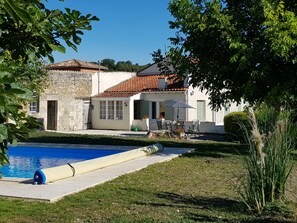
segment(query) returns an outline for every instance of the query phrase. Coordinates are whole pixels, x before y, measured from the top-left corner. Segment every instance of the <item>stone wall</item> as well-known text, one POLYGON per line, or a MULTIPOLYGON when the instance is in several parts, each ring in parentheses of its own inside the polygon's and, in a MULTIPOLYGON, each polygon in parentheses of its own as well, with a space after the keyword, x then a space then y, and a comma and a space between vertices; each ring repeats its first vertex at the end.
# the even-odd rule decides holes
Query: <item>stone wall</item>
POLYGON ((84 100, 89 101, 91 96, 92 88, 92 77, 93 73, 80 72, 70 71, 50 71, 49 73, 48 82, 47 86, 43 93, 40 94, 39 101, 39 112, 32 115, 38 118, 43 119, 45 129, 47 129, 47 109, 48 101, 57 101, 57 130, 61 131, 65 130, 78 130, 83 129, 83 108, 84 100))
POLYGON ((70 71, 51 71, 49 74, 49 84, 47 88, 44 92, 46 94, 55 94, 72 98, 74 97, 78 97, 82 98, 86 97, 90 97, 92 90, 92 77, 93 73, 80 72, 70 71))

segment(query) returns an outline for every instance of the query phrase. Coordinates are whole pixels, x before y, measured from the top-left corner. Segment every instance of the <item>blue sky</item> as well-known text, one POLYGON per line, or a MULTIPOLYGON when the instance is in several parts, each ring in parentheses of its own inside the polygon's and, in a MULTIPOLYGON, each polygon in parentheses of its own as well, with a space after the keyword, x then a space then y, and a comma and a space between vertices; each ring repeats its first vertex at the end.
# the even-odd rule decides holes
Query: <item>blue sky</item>
POLYGON ((108 0, 104 1, 98 0, 65 0, 65 2, 60 2, 57 0, 48 0, 45 4, 48 8, 55 9, 57 8, 62 9, 66 7, 79 10, 84 14, 90 13, 98 17, 101 21, 92 23, 93 27, 92 31, 86 31, 81 44, 78 48, 77 54, 74 50, 67 48, 66 54, 54 53, 55 62, 59 62, 65 60, 74 59, 74 58, 86 61, 97 61, 106 58, 110 58, 116 61, 125 61, 129 60, 142 65, 153 62, 150 54, 154 51, 160 48, 164 52, 165 47, 170 45, 168 38, 174 36, 174 30, 169 29, 168 21, 173 20, 167 8, 170 0, 108 0))

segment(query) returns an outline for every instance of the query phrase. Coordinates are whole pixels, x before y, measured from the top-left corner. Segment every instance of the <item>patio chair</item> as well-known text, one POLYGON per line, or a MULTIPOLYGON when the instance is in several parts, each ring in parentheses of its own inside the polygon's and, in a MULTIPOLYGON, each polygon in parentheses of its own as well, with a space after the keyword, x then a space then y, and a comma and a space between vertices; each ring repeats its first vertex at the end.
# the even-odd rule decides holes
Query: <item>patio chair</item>
POLYGON ((170 121, 170 129, 171 131, 175 131, 176 130, 176 126, 177 122, 176 121, 172 121, 171 123, 170 121))
POLYGON ((184 121, 178 121, 177 124, 177 128, 182 128, 183 130, 184 126, 184 121))
POLYGON ((199 128, 200 122, 201 121, 197 120, 192 122, 192 127, 191 125, 187 132, 187 134, 190 134, 191 136, 194 135, 195 135, 195 136, 199 134, 200 132, 199 128))
POLYGON ((162 130, 162 121, 161 120, 157 120, 157 126, 158 130, 162 130))
POLYGON ((171 121, 166 120, 163 122, 163 126, 162 126, 164 130, 166 130, 170 131, 171 129, 171 121))

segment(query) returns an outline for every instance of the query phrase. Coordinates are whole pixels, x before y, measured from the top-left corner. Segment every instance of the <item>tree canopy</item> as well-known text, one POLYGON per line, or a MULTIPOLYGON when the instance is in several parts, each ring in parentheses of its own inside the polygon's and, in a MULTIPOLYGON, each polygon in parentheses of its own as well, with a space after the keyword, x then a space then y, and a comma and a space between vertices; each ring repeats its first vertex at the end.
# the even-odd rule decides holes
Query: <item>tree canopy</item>
POLYGON ((42 66, 42 59, 47 58, 53 62, 52 51, 65 52, 64 44, 76 50, 76 46, 80 44, 82 35, 84 30, 91 30, 91 22, 99 19, 89 14, 83 16, 79 11, 66 8, 65 11, 48 9, 40 0, 0 0, 0 99, 0 166, 7 161, 7 145, 10 143, 15 144, 18 140, 27 136, 29 129, 37 126, 35 119, 27 115, 24 109, 24 105, 33 99, 32 92, 41 90, 40 85, 43 81, 46 73, 42 66))
POLYGON ((272 105, 277 106, 296 101, 297 85, 297 5, 296 1, 286 0, 240 0, 172 0, 169 5, 169 10, 175 20, 169 22, 170 28, 178 30, 176 36, 170 39, 173 45, 168 54, 177 72, 181 76, 187 74, 190 78, 190 84, 197 86, 208 91, 213 108, 218 108, 229 101, 238 102, 243 99, 252 104, 262 102, 267 102, 272 105))
POLYGON ((132 72, 136 72, 148 66, 150 64, 144 65, 134 64, 130 61, 121 61, 115 62, 115 60, 107 58, 100 61, 100 64, 109 68, 109 71, 121 71, 132 72))

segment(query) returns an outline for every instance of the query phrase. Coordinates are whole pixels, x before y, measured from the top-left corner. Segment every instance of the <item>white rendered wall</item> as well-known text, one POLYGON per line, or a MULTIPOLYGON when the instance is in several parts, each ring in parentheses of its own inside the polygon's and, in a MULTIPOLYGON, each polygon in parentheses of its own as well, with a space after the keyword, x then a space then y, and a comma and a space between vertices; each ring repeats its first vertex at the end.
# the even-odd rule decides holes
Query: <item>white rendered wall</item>
POLYGON ((133 123, 134 115, 133 113, 134 109, 134 100, 140 99, 139 98, 139 94, 129 98, 92 98, 92 103, 93 107, 92 114, 92 128, 95 129, 103 129, 122 130, 130 130, 133 123), (123 120, 100 119, 100 101, 123 101, 124 104, 123 109, 123 120), (124 105, 126 104, 127 106, 124 105))
POLYGON ((198 119, 197 118, 197 101, 199 100, 201 100, 205 101, 206 109, 205 117, 205 121, 213 121, 212 118, 212 112, 208 104, 210 103, 209 98, 205 91, 201 92, 202 91, 197 88, 193 88, 192 86, 189 86, 189 88, 187 92, 187 103, 193 107, 195 108, 193 109, 187 109, 187 120, 189 121, 198 119))
MULTIPOLYGON (((159 114, 159 107, 158 103, 162 102, 171 101, 185 101, 185 98, 186 96, 184 91, 162 91, 158 92, 146 92, 141 95, 141 99, 147 101, 153 102, 157 102, 157 109, 156 113, 159 114)), ((185 120, 186 116, 185 115, 185 109, 179 109, 179 119, 181 120, 185 120)), ((177 117, 177 108, 172 108, 173 110, 173 114, 172 114, 174 118, 177 117)), ((151 109, 151 103, 149 106, 150 108, 151 109)), ((149 113, 151 113, 151 111, 150 109, 149 113)))
MULTIPOLYGON (((127 130, 127 126, 129 126, 129 117, 128 119, 129 114, 129 110, 128 106, 123 106, 123 120, 116 120, 104 119, 100 119, 100 102, 103 99, 99 100, 99 98, 92 98, 92 103, 93 107, 92 114, 92 128, 95 129, 111 129, 116 130, 114 129, 123 130, 127 130)), ((117 101, 117 100, 121 101, 124 99, 120 98, 120 99, 115 98, 107 99, 107 98, 103 100, 106 101, 108 100, 113 101, 117 101)), ((126 102, 128 101, 123 101, 126 102)))
POLYGON ((136 73, 134 72, 103 72, 99 71, 101 72, 97 72, 92 75, 92 96, 96 95, 103 92, 109 88, 114 86, 118 84, 135 76, 136 76, 136 73))
MULTIPOLYGON (((213 111, 210 106, 209 103, 210 103, 209 96, 206 92, 206 91, 201 92, 198 88, 194 88, 190 86, 187 93, 188 103, 190 105, 194 107, 195 108, 197 108, 197 100, 204 100, 206 105, 206 112, 205 116, 206 116, 204 121, 207 122, 215 122, 216 125, 223 125, 223 117, 231 112, 238 111, 243 111, 244 108, 246 104, 242 102, 242 103, 238 105, 235 103, 231 103, 229 108, 223 108, 217 111, 213 111)), ((188 121, 197 119, 197 110, 195 109, 188 109, 188 121)))

